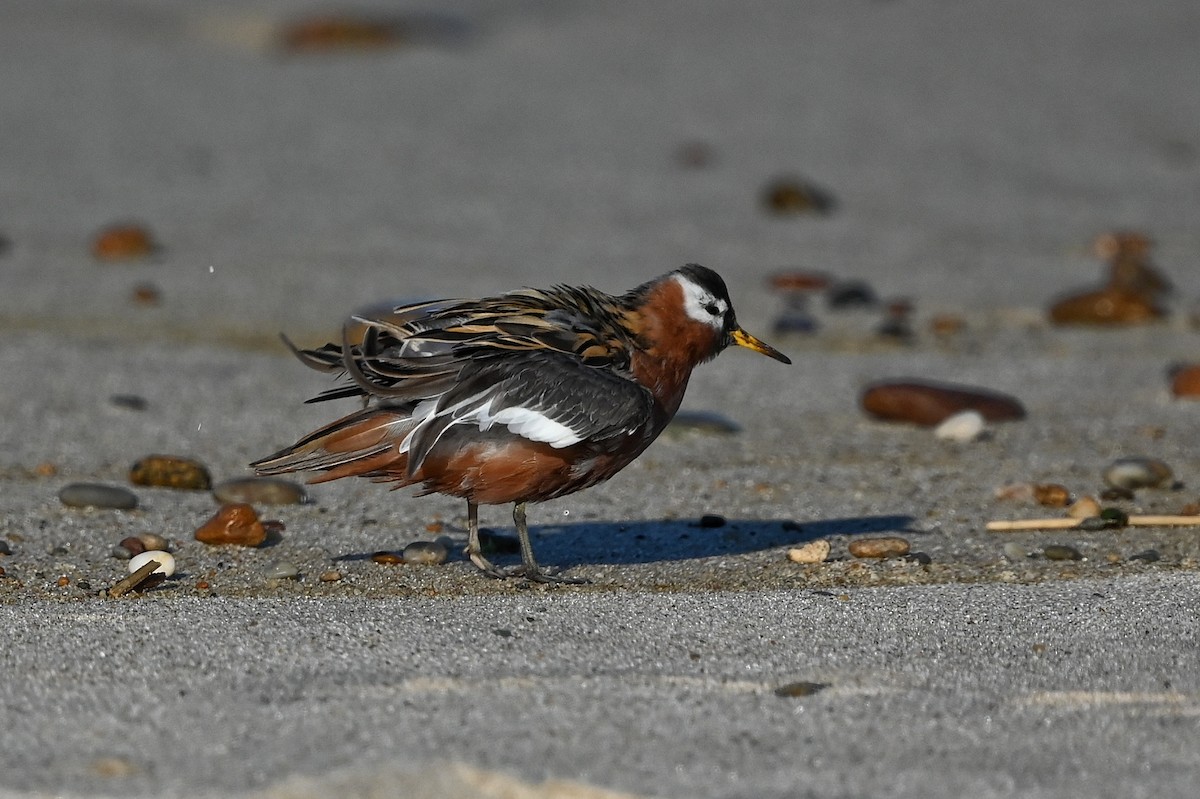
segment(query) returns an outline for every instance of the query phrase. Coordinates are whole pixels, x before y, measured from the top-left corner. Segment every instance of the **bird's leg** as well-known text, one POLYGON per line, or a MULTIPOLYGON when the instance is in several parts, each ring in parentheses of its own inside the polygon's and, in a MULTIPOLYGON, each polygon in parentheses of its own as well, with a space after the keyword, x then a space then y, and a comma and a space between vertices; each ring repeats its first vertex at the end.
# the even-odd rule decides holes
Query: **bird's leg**
POLYGON ((525 504, 524 500, 514 504, 513 517, 519 539, 522 561, 522 565, 507 572, 509 576, 521 576, 532 582, 545 583, 584 584, 587 580, 575 578, 567 578, 545 572, 538 565, 535 559, 530 539, 526 519, 525 504))
POLYGON ((473 564, 485 574, 495 578, 502 578, 506 576, 483 555, 479 534, 478 511, 478 504, 468 499, 468 542, 465 552, 473 564))

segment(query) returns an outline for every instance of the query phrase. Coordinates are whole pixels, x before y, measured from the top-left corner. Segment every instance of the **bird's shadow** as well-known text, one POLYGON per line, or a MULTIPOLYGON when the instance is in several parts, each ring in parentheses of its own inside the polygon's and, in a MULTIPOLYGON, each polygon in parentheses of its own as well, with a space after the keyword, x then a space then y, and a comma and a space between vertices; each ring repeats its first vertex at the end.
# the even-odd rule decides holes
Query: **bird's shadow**
MULTIPOLYGON (((586 564, 637 564, 735 555, 800 544, 827 537, 891 533, 913 534, 911 527, 914 517, 906 515, 877 515, 807 521, 742 519, 706 519, 611 522, 595 521, 531 527, 531 537, 538 563, 563 569, 586 564)), ((495 555, 497 563, 516 558, 508 555, 495 555)), ((503 534, 516 536, 512 528, 503 528, 503 534)))

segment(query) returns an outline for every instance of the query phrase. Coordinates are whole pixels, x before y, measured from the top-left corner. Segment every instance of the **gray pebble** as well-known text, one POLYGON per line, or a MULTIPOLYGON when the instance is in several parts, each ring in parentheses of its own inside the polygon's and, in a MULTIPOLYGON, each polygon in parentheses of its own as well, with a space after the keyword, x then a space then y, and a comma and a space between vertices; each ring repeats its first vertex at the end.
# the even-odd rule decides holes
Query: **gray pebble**
POLYGON ((1021 544, 1017 542, 1008 542, 1003 545, 1003 550, 1006 557, 1013 561, 1023 560, 1028 557, 1028 553, 1025 547, 1021 544))
POLYGON ((285 479, 266 477, 248 477, 223 481, 213 488, 213 496, 222 503, 243 503, 269 505, 303 504, 308 501, 307 493, 302 485, 285 479))
POLYGON ((679 411, 672 419, 665 432, 669 436, 674 436, 687 431, 694 431, 709 435, 732 435, 741 432, 741 427, 728 418, 718 413, 709 411, 679 411))
POLYGON ((90 507, 128 510, 137 507, 138 501, 134 493, 121 487, 90 483, 72 483, 62 488, 58 495, 63 504, 72 507, 90 507))
POLYGON ((1148 549, 1129 556, 1129 560, 1137 560, 1149 563, 1158 562, 1161 558, 1160 553, 1154 549, 1148 549))
POLYGON ((1103 479, 1110 486, 1120 489, 1135 490, 1141 488, 1153 488, 1168 487, 1172 484, 1173 473, 1170 467, 1161 460, 1139 457, 1115 459, 1103 472, 1103 479))
POLYGON ((799 698, 813 695, 825 689, 828 684, 806 681, 800 681, 789 683, 778 687, 773 691, 776 696, 788 698, 799 698))
POLYGON ((1082 560, 1083 556, 1078 550, 1071 546, 1067 545, 1058 545, 1054 544, 1045 546, 1043 550, 1044 556, 1050 560, 1082 560))
POLYGON ((402 557, 406 563, 422 565, 438 565, 444 563, 448 556, 448 549, 440 542, 417 541, 407 545, 402 552, 402 557))
POLYGON ((270 579, 295 579, 299 577, 299 569, 295 564, 288 561, 278 561, 268 566, 265 571, 265 575, 270 579))
POLYGON ((168 541, 163 536, 152 533, 143 533, 135 536, 144 545, 146 550, 155 550, 164 551, 168 550, 168 541))
POLYGON ((12 554, 12 552, 8 542, 3 539, 0 539, 0 555, 8 556, 12 554))
POLYGON ((110 550, 111 557, 122 560, 128 560, 132 558, 134 553, 130 550, 123 546, 117 545, 110 550))

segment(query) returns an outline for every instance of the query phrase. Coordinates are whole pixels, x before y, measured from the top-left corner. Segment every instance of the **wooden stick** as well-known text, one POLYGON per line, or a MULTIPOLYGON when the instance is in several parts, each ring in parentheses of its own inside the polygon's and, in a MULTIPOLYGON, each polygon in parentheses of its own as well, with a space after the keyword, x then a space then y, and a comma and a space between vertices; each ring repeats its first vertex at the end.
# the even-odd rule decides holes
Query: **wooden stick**
MULTIPOLYGON (((1045 519, 1013 520, 999 520, 989 521, 984 528, 990 531, 1003 532, 1068 529, 1079 527, 1086 519, 1058 518, 1045 519)), ((1200 526, 1200 515, 1143 515, 1141 516, 1129 516, 1126 524, 1117 526, 1147 527, 1166 526, 1200 526)))
POLYGON ((146 579, 157 569, 162 565, 158 561, 150 560, 137 570, 113 585, 108 591, 109 598, 116 598, 133 589, 146 579))

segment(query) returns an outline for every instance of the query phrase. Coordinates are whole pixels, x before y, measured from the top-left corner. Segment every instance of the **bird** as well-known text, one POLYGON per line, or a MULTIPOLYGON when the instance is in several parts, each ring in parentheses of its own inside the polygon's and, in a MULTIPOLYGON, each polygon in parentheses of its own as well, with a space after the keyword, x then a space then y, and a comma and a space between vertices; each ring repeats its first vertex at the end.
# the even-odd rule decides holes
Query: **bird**
POLYGON ((306 366, 343 376, 343 383, 318 394, 307 402, 358 397, 362 408, 300 438, 296 443, 250 464, 261 476, 316 470, 310 484, 354 476, 466 499, 468 522, 467 558, 484 574, 496 578, 521 577, 533 583, 583 583, 538 566, 527 527, 526 504, 557 498, 604 482, 636 459, 667 426, 681 404, 692 370, 734 344, 790 365, 789 357, 745 331, 738 323, 725 282, 713 269, 691 263, 615 296, 587 286, 556 285, 548 289, 527 288, 477 300, 435 300, 352 315, 342 329, 342 342, 301 350, 284 336, 283 341, 306 366), (502 570, 485 558, 480 539, 477 506, 512 504, 522 564, 502 570))

